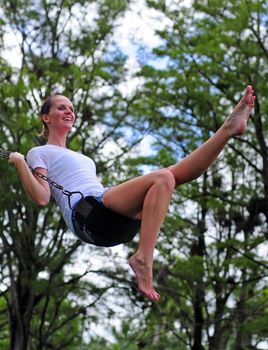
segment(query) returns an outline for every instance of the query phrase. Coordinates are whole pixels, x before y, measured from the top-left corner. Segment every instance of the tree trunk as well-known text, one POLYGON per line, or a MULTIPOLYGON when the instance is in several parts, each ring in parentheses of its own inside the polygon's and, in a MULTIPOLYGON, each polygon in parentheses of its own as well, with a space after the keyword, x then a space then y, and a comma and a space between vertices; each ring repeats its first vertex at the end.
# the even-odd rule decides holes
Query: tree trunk
MULTIPOLYGON (((205 302, 204 295, 203 272, 202 270, 202 275, 199 280, 195 287, 193 304, 194 310, 194 322, 193 341, 192 350, 203 350, 204 348, 202 344, 202 335, 204 324, 203 309, 205 302)), ((201 210, 201 217, 198 223, 198 237, 197 242, 193 244, 191 255, 200 257, 203 260, 206 251, 205 246, 204 233, 206 230, 206 225, 205 221, 207 212, 206 203, 205 200, 201 210)), ((207 180, 207 175, 205 172, 203 179, 203 193, 206 194, 207 180)))

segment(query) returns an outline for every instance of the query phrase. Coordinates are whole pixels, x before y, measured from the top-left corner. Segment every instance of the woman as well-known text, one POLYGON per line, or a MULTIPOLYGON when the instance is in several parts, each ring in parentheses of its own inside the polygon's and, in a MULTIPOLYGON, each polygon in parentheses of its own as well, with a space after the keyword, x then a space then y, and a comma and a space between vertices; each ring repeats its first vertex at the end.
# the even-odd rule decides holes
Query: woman
POLYGON ((95 165, 91 159, 66 148, 66 139, 73 126, 75 119, 73 105, 67 97, 59 95, 55 95, 47 99, 42 108, 40 117, 44 125, 47 141, 45 146, 34 147, 27 155, 28 166, 25 161, 24 156, 16 152, 10 155, 9 162, 15 166, 18 172, 25 190, 31 199, 37 204, 42 206, 49 203, 51 191, 62 211, 64 217, 71 230, 77 234, 71 212, 59 191, 50 188, 48 183, 31 172, 28 165, 62 185, 69 190, 80 190, 85 196, 93 195, 107 207, 120 214, 135 219, 141 219, 140 239, 137 251, 129 260, 129 264, 134 272, 139 290, 148 298, 155 301, 159 300, 160 296, 155 290, 152 284, 153 276, 153 255, 158 233, 163 222, 175 187, 199 177, 212 163, 217 157, 231 138, 244 133, 250 113, 254 106, 255 95, 252 87, 248 86, 243 97, 216 133, 207 141, 183 160, 167 168, 158 170, 123 183, 109 189, 105 189, 98 180, 95 173, 95 165))

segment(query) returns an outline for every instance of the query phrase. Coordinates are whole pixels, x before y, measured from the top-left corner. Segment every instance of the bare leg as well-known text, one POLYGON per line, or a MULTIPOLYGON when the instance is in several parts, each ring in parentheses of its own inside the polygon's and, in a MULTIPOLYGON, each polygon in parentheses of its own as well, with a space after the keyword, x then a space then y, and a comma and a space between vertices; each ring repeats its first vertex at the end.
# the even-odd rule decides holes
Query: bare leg
POLYGON ((157 236, 166 214, 171 197, 175 187, 175 180, 173 174, 166 169, 162 169, 126 182, 113 188, 105 193, 103 200, 106 206, 124 215, 132 217, 140 217, 142 221, 139 244, 137 252, 129 259, 129 263, 135 274, 139 290, 147 297, 152 300, 158 300, 160 296, 155 290, 152 285, 153 255, 155 247, 157 236))
POLYGON ((158 300, 160 296, 154 289, 152 285, 152 280, 153 254, 156 242, 158 232, 165 216, 175 183, 178 185, 193 180, 202 174, 214 161, 232 136, 243 134, 246 128, 247 121, 254 104, 253 89, 249 86, 246 91, 245 95, 226 120, 220 129, 205 143, 180 162, 164 170, 157 171, 152 173, 129 181, 113 188, 105 194, 104 199, 105 205, 122 214, 132 217, 136 217, 138 213, 141 213, 142 223, 140 240, 137 252, 129 259, 129 263, 135 274, 138 286, 141 292, 150 299, 154 300, 158 300))
POLYGON ((157 236, 166 214, 175 185, 175 180, 171 173, 170 176, 169 184, 158 185, 157 183, 150 188, 146 195, 143 206, 142 217, 142 222, 139 245, 136 253, 129 259, 129 263, 135 274, 139 290, 152 300, 157 300, 161 297, 155 290, 152 285, 153 275, 152 271, 153 269, 153 257, 157 236))
POLYGON ((245 132, 248 119, 251 111, 254 105, 255 96, 253 94, 254 92, 251 86, 248 86, 243 97, 231 113, 218 131, 207 141, 183 160, 168 168, 173 173, 176 180, 176 184, 179 185, 190 181, 199 177, 214 161, 218 156, 231 137, 242 134, 245 132))

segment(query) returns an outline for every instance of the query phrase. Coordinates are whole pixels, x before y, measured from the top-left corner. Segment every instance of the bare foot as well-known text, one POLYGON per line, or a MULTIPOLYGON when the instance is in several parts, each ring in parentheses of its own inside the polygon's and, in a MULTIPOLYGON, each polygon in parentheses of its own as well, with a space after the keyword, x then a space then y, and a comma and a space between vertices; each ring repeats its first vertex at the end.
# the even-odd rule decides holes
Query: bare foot
POLYGON ((147 297, 151 300, 156 301, 160 300, 160 295, 156 292, 152 285, 152 268, 148 266, 145 262, 138 260, 136 256, 132 256, 129 260, 129 264, 135 274, 137 285, 138 283, 138 289, 147 297))
POLYGON ((235 107, 224 123, 226 127, 230 130, 232 136, 242 135, 245 132, 247 124, 248 119, 250 115, 251 110, 253 109, 255 99, 253 87, 248 85, 244 95, 240 101, 235 107))

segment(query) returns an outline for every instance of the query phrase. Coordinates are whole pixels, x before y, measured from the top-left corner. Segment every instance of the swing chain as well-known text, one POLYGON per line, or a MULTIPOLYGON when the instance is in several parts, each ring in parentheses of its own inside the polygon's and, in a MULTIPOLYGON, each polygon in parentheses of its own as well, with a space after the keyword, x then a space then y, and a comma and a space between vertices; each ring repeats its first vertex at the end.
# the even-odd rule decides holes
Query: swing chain
MULTIPOLYGON (((37 175, 39 177, 50 184, 52 186, 57 189, 61 191, 64 196, 65 194, 68 198, 68 203, 71 210, 73 210, 73 208, 71 204, 71 198, 74 194, 78 194, 81 196, 81 200, 84 197, 82 193, 79 191, 73 191, 73 192, 63 189, 65 188, 52 180, 48 177, 29 166, 29 168, 33 174, 37 175)), ((10 155, 13 152, 0 149, 0 157, 4 158, 4 159, 8 160, 10 155)))
POLYGON ((1 157, 8 160, 9 158, 10 153, 11 155, 11 151, 8 151, 0 149, 0 157, 1 157))
POLYGON ((62 190, 60 191, 67 192, 63 194, 67 194, 67 195, 71 193, 71 192, 64 190, 63 186, 60 185, 43 174, 37 171, 31 167, 29 167, 32 173, 43 179, 45 181, 49 183, 49 184, 57 189, 62 190))

